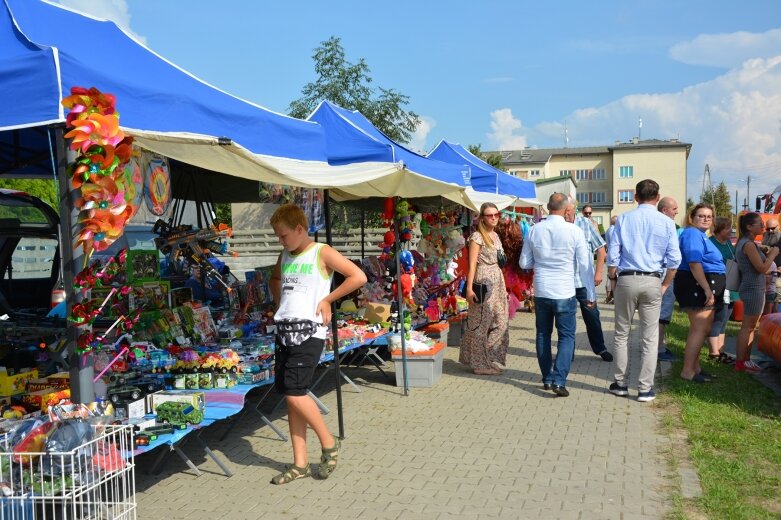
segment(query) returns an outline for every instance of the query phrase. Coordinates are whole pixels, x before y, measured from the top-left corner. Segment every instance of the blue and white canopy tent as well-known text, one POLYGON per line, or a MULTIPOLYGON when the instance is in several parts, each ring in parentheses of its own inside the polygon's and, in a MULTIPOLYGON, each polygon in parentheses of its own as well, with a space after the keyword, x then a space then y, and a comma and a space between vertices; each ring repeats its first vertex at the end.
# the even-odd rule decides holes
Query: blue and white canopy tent
MULTIPOLYGON (((411 190, 388 192, 403 197, 419 197, 440 196, 476 211, 482 202, 491 201, 504 207, 510 204, 514 198, 492 192, 474 193, 477 189, 469 182, 472 168, 467 161, 455 162, 449 161, 445 162, 418 154, 395 142, 380 131, 360 112, 345 109, 325 100, 309 115, 308 120, 317 122, 324 128, 326 135, 326 148, 331 164, 340 165, 353 164, 357 161, 365 161, 370 164, 384 163, 397 165, 405 170, 412 181, 411 190), (453 184, 466 188, 463 192, 446 192, 434 186, 429 190, 428 183, 432 180, 453 184)), ((334 193, 336 199, 346 200, 366 197, 364 196, 340 196, 334 193)))
MULTIPOLYGON (((122 129, 142 147, 178 161, 187 176, 198 176, 197 184, 219 186, 227 198, 210 202, 257 200, 257 181, 305 187, 330 188, 337 194, 350 197, 379 196, 423 190, 458 194, 464 190, 455 183, 410 177, 400 164, 363 162, 338 165, 329 164, 323 129, 318 124, 287 117, 240 99, 207 84, 142 45, 111 22, 101 20, 43 0, 0 0, 0 99, 4 100, 0 117, 0 176, 17 177, 59 178, 61 197, 60 214, 74 217, 65 172, 67 161, 63 137, 65 116, 61 101, 74 86, 95 88, 116 95, 122 129)), ((76 401, 92 401, 91 366, 80 366, 81 362, 72 364, 72 385, 76 401)), ((68 287, 76 270, 71 247, 62 247, 63 279, 68 287)), ((62 244, 73 243, 72 226, 62 226, 62 244)), ((172 183, 176 194, 176 169, 172 168, 172 183)))
POLYGON ((478 191, 511 196, 516 198, 512 205, 516 206, 535 207, 544 204, 536 199, 536 192, 535 183, 515 177, 490 165, 470 152, 461 145, 441 140, 433 150, 429 153, 427 157, 454 164, 461 164, 465 163, 469 166, 471 173, 471 186, 478 191))
MULTIPOLYGON (((316 124, 279 114, 233 96, 206 83, 147 48, 111 22, 95 18, 43 0, 0 0, 0 93, 4 102, 4 110, 0 111, 0 174, 12 176, 50 176, 54 145, 50 145, 51 128, 66 121, 61 102, 73 86, 93 87, 116 95, 122 129, 142 147, 204 170, 227 174, 219 182, 235 182, 236 178, 297 186, 330 188, 349 196, 373 196, 420 187, 420 179, 410 180, 400 165, 383 162, 357 161, 336 166, 329 162, 323 129, 316 124)), ((433 180, 423 180, 430 190, 460 192, 460 187, 433 180)))

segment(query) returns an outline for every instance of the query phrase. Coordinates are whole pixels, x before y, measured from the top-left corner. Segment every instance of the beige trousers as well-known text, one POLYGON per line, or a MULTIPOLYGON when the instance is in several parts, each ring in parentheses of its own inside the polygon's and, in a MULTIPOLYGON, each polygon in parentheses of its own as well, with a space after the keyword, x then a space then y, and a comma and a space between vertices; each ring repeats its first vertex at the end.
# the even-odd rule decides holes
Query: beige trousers
POLYGON ((641 356, 641 362, 638 388, 639 392, 648 392, 653 386, 657 363, 658 347, 659 321, 662 294, 660 278, 649 276, 627 275, 618 278, 614 294, 615 323, 614 347, 613 352, 615 359, 615 382, 622 386, 628 386, 630 371, 628 349, 628 340, 635 312, 637 309, 641 356))

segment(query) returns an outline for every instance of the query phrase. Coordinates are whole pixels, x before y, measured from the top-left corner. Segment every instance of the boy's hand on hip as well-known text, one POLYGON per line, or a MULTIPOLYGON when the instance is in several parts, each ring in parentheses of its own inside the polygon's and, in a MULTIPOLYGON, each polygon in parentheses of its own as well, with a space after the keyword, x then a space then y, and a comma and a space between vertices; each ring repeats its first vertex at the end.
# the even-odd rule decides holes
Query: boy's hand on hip
POLYGON ((325 300, 321 300, 317 307, 316 311, 316 315, 319 315, 322 319, 323 325, 329 325, 331 318, 331 304, 325 300))

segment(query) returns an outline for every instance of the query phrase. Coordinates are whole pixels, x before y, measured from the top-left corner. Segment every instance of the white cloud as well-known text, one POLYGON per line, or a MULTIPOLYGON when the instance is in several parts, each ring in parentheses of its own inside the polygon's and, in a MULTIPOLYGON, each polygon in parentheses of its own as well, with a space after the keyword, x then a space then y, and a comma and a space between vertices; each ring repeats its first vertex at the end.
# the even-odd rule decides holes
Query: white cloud
POLYGON ((493 149, 503 150, 522 149, 527 146, 527 139, 525 135, 519 135, 515 133, 523 128, 521 120, 514 117, 510 108, 503 108, 491 112, 491 126, 492 132, 487 135, 490 144, 493 149))
POLYGON ((426 148, 426 144, 427 138, 432 129, 437 125, 436 121, 432 118, 425 116, 419 116, 420 122, 411 137, 410 141, 407 145, 408 148, 412 150, 425 155, 424 151, 426 148))
POLYGON ((142 43, 146 45, 146 38, 134 32, 130 27, 131 16, 129 10, 128 5, 126 0, 104 0, 97 2, 94 0, 59 0, 59 4, 95 17, 112 21, 142 43))
MULTIPOLYGON (((599 107, 591 107, 575 111, 566 117, 571 147, 613 144, 615 140, 626 141, 638 134, 638 116, 643 120, 642 139, 661 139, 678 138, 693 145, 688 164, 688 193, 693 199, 699 196, 705 164, 709 165, 713 183, 724 181, 731 193, 739 190, 741 202, 746 192, 745 178, 751 176, 751 196, 772 191, 781 181, 781 52, 777 57, 753 59, 709 81, 689 86, 678 92, 661 94, 633 94, 599 107)), ((563 124, 556 122, 544 122, 526 131, 524 138, 515 134, 520 128, 520 121, 513 119, 499 128, 511 128, 507 133, 497 132, 497 121, 505 119, 493 117, 494 135, 511 135, 513 139, 537 141, 553 146, 560 146, 563 124)))
POLYGON ((781 54, 781 28, 761 33, 753 33, 742 31, 725 34, 702 34, 692 40, 679 43, 670 48, 669 55, 674 59, 687 64, 734 68, 740 66, 744 61, 754 58, 769 58, 781 54))

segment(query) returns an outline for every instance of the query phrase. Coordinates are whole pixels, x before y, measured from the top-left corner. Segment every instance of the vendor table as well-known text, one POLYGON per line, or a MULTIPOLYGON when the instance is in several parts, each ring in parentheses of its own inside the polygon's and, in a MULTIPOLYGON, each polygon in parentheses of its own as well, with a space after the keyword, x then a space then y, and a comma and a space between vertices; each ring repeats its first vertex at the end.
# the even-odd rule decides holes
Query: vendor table
MULTIPOLYGON (((153 450, 162 446, 166 446, 155 461, 149 472, 156 474, 161 464, 174 451, 199 477, 202 472, 198 469, 181 449, 188 440, 194 439, 201 445, 205 452, 222 470, 227 476, 231 476, 232 472, 225 464, 206 444, 201 437, 204 429, 214 423, 221 420, 237 414, 242 411, 247 394, 257 387, 267 386, 271 390, 273 379, 259 382, 253 385, 239 384, 227 389, 204 389, 205 404, 204 417, 201 423, 191 426, 184 430, 178 430, 171 434, 162 435, 148 445, 136 448, 133 452, 136 456, 153 450)), ((271 426, 278 434, 282 433, 264 417, 265 422, 271 426)))

